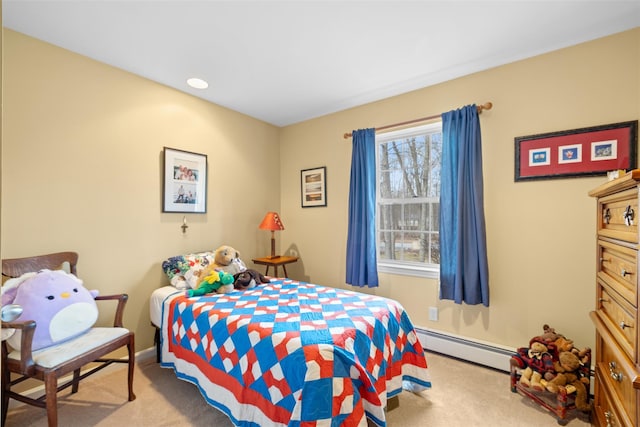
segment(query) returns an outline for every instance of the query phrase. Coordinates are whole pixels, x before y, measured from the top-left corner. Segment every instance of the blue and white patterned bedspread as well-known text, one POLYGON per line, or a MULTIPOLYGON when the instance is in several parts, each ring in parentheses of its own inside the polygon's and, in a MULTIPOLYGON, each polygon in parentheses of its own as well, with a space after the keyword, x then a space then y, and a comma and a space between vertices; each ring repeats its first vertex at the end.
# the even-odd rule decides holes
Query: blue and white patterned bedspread
POLYGON ((179 377, 196 384, 208 402, 228 415, 234 424, 244 426, 367 426, 366 417, 381 427, 386 425, 384 409, 388 399, 402 392, 403 382, 415 391, 431 387, 425 355, 412 324, 402 306, 395 300, 289 280, 273 280, 269 283, 250 290, 188 298, 182 294, 165 299, 163 310, 162 341, 162 367, 172 367, 179 377))

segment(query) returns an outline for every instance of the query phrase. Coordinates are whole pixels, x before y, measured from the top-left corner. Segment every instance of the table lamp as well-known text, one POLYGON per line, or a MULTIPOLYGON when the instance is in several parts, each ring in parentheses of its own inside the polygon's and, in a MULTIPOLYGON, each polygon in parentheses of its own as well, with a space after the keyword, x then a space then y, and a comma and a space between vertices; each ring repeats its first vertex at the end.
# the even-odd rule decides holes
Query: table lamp
POLYGON ((284 227, 279 216, 277 212, 267 212, 267 213, 262 221, 259 226, 259 229, 267 230, 271 230, 271 254, 270 258, 276 258, 275 251, 275 239, 274 232, 277 230, 284 230, 284 227))

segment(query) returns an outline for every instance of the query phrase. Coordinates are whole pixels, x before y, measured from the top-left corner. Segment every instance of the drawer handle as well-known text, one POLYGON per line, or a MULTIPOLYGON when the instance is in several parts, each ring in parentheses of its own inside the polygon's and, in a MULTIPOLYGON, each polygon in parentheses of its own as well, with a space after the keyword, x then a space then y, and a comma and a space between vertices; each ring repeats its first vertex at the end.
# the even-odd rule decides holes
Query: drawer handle
POLYGON ((625 223, 627 226, 631 226, 633 224, 634 216, 634 210, 630 207, 632 206, 628 205, 625 210, 623 216, 625 223))
POLYGON ((603 220, 605 224, 609 224, 610 222, 611 217, 610 208, 606 208, 603 215, 603 220))
POLYGON ((634 326, 626 324, 624 321, 621 321, 619 324, 620 327, 623 331, 626 328, 631 328, 634 326))
POLYGON ((622 277, 625 277, 627 275, 632 275, 633 273, 623 268, 620 273, 622 277))
POLYGON ((611 301, 605 298, 600 298, 597 300, 601 303, 608 303, 611 301))
POLYGON ((623 377, 622 373, 617 372, 619 373, 614 372, 614 370, 616 367, 617 366, 615 362, 611 361, 609 364, 610 375, 613 380, 620 382, 622 382, 623 378, 623 377))
POLYGON ((612 422, 612 414, 610 411, 606 411, 604 414, 606 421, 606 427, 614 427, 614 425, 612 422))

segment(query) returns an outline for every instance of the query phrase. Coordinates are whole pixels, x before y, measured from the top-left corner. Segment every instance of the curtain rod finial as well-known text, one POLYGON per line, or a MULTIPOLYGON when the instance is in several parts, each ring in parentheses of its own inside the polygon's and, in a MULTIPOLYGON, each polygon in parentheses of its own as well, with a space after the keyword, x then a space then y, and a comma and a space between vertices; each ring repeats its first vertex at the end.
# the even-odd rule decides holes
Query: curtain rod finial
POLYGON ((485 103, 481 106, 483 110, 490 110, 492 108, 493 104, 491 102, 487 102, 485 103))

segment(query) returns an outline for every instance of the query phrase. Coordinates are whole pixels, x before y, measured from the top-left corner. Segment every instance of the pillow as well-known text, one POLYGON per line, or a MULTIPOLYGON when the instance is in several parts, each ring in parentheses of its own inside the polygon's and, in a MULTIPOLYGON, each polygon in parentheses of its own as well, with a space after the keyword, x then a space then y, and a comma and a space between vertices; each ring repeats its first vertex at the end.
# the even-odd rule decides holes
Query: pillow
POLYGON ((172 286, 181 290, 196 289, 199 283, 199 273, 210 264, 215 262, 215 252, 200 252, 186 255, 180 255, 169 258, 162 263, 163 270, 169 279, 172 286))
MULTIPOLYGON (((27 273, 19 278, 7 282, 3 288, 2 299, 2 304, 19 304, 24 311, 15 321, 36 320, 36 326, 32 346, 33 351, 52 346, 80 335, 89 330, 96 323, 98 316, 98 309, 94 298, 98 295, 98 291, 88 291, 83 285, 83 281, 73 275, 60 270, 42 270, 37 273, 27 273)), ((21 332, 18 331, 6 341, 16 350, 20 349, 21 332)))

